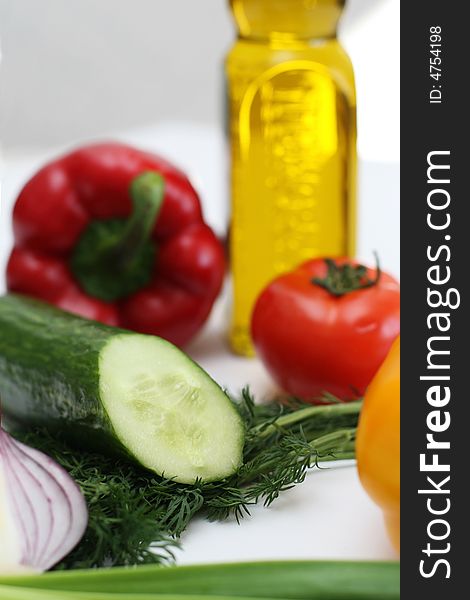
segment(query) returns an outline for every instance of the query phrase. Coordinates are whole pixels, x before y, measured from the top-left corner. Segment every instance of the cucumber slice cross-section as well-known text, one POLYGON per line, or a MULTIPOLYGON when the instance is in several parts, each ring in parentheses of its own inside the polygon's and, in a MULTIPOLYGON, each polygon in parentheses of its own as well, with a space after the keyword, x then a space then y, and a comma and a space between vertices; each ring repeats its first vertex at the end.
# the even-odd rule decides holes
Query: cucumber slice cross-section
POLYGON ((198 366, 179 350, 165 341, 148 336, 134 335, 113 336, 104 347, 100 357, 100 392, 104 407, 121 442, 140 463, 162 475, 184 482, 191 482, 198 478, 206 481, 223 478, 234 472, 240 464, 243 436, 239 415, 218 385, 198 366))

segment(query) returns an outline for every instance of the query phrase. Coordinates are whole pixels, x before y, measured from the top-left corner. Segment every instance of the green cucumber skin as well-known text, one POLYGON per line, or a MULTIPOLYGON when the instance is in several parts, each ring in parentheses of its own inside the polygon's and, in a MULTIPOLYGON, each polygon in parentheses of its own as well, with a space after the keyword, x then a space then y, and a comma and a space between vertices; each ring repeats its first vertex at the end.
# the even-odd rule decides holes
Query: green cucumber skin
POLYGON ((60 431, 71 441, 85 447, 98 450, 109 448, 120 453, 128 453, 115 434, 101 401, 99 387, 99 361, 100 351, 111 337, 131 333, 126 331, 107 326, 66 313, 38 300, 15 294, 10 294, 0 298, 0 393, 2 401, 2 413, 10 424, 24 428, 32 426, 45 426, 52 431, 60 431))

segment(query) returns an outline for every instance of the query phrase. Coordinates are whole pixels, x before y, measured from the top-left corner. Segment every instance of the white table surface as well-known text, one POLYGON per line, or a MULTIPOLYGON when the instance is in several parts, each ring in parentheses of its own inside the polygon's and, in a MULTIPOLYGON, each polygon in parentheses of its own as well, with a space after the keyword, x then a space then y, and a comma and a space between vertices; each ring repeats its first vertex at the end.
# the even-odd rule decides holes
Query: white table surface
MULTIPOLYGON (((183 549, 176 554, 180 564, 245 560, 310 558, 357 559, 389 559, 395 556, 384 529, 381 512, 368 498, 359 483, 354 462, 348 461, 312 471, 304 483, 285 493, 268 509, 258 506, 251 509, 252 516, 239 525, 234 521, 216 524, 196 518, 182 538, 183 549)), ((228 215, 223 138, 217 130, 190 123, 170 123, 115 135, 118 139, 162 153, 186 170, 201 194, 206 218, 219 234, 224 234, 228 215)), ((359 243, 358 254, 361 259, 370 261, 374 250, 379 252, 383 267, 399 276, 399 169, 397 164, 361 164, 360 174, 359 243)), ((204 329, 186 350, 220 383, 235 394, 248 383, 258 398, 268 398, 276 389, 259 361, 235 356, 229 352, 226 340, 228 308, 226 289, 204 329)), ((4 266, 11 247, 11 207, 21 186, 42 163, 55 155, 61 148, 14 156, 4 155, 2 191, 0 210, 0 292, 4 291, 4 266)))

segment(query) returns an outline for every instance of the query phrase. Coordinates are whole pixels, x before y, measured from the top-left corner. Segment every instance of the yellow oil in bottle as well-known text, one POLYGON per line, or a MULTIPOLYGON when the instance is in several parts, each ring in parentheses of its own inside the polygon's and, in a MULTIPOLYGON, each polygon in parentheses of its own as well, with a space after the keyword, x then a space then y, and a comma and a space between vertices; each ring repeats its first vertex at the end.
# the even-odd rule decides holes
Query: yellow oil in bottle
POLYGON ((246 356, 253 353, 249 331, 252 308, 261 290, 273 277, 312 257, 354 254, 355 241, 356 133, 356 110, 354 76, 350 60, 336 38, 336 30, 345 0, 231 0, 231 9, 238 28, 238 39, 226 59, 228 86, 232 171, 231 178, 232 208, 230 242, 233 293, 233 309, 230 339, 233 350, 246 356))

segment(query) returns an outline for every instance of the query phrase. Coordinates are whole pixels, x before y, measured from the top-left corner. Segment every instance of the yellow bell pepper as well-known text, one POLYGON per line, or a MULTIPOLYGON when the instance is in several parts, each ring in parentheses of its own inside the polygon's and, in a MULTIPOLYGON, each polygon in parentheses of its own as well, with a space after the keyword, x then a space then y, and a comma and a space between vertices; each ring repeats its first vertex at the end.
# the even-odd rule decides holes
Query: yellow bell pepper
POLYGON ((370 496, 383 510, 386 524, 393 545, 399 551, 400 535, 400 338, 398 337, 393 344, 389 353, 366 391, 364 402, 359 421, 356 445, 356 452, 359 474, 362 484, 370 496))

